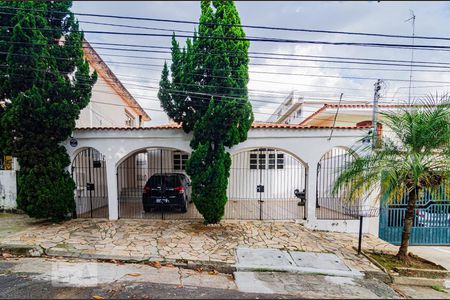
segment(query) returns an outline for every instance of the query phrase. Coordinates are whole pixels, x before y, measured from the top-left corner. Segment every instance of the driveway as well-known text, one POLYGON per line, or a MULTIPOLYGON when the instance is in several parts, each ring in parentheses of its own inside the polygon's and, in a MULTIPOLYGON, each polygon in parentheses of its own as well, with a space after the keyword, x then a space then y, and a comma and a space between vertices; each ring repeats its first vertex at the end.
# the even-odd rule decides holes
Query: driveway
POLYGON ((8 237, 25 230, 40 222, 30 218, 26 214, 22 214, 0 213, 0 239, 8 237))

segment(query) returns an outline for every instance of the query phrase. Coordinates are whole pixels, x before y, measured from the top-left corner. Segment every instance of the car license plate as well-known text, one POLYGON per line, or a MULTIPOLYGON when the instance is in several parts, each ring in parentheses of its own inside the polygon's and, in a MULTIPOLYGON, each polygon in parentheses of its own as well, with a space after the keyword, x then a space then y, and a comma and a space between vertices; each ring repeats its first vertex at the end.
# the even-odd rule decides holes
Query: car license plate
POLYGON ((156 201, 156 203, 160 204, 163 203, 167 203, 168 201, 168 199, 164 198, 157 198, 156 201))

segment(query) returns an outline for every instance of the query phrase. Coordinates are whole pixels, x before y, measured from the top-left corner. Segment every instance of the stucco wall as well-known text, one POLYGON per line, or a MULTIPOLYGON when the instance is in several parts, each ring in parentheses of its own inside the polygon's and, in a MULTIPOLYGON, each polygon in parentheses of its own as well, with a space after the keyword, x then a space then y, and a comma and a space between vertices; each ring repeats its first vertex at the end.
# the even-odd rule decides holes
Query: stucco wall
MULTIPOLYGON (((366 133, 366 129, 334 129, 333 138, 329 139, 330 129, 320 129, 258 128, 250 130, 246 141, 228 150, 231 155, 257 148, 269 148, 280 149, 294 156, 303 162, 307 173, 312 175, 306 178, 307 199, 306 204, 306 226, 311 228, 353 232, 358 231, 358 221, 317 220, 315 212, 316 208, 315 202, 316 198, 316 178, 318 162, 324 154, 334 147, 354 148, 359 146, 361 138, 366 133)), ((87 147, 93 147, 106 156, 109 206, 109 219, 118 219, 118 198, 117 167, 132 154, 140 152, 148 148, 167 148, 178 149, 189 153, 192 151, 189 145, 191 134, 186 134, 180 129, 141 128, 133 130, 120 130, 116 129, 98 130, 76 130, 73 135, 78 141, 78 145, 73 147, 66 143, 66 147, 70 156, 74 157, 78 152, 87 147)), ((369 230, 366 224, 365 231, 369 230)))
MULTIPOLYGON (((100 75, 97 80, 97 81, 93 88, 91 100, 87 107, 80 112, 80 116, 76 123, 76 127, 125 127, 126 116, 125 111, 126 106, 124 102, 118 94, 114 90, 100 75)), ((138 115, 132 108, 127 108, 127 111, 135 118, 134 123, 135 128, 138 125, 139 119, 138 115)))
POLYGON ((17 208, 16 200, 17 196, 16 171, 0 171, 0 209, 13 209, 17 208))

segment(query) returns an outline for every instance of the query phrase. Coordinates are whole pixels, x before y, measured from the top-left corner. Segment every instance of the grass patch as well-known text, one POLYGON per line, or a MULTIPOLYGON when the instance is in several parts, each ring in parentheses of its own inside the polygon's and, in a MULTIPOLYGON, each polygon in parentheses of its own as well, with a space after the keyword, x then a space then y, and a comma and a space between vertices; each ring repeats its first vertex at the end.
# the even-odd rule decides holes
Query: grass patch
POLYGON ((10 213, 5 212, 0 212, 0 218, 11 218, 15 215, 10 213))
POLYGON ((439 285, 434 285, 432 286, 431 287, 431 288, 439 292, 446 293, 448 292, 441 286, 439 285))
POLYGON ((399 268, 407 268, 418 269, 435 270, 439 271, 441 270, 445 270, 444 268, 428 261, 417 256, 409 254, 408 260, 404 261, 398 259, 395 255, 383 253, 366 253, 368 255, 387 270, 392 272, 397 270, 399 268))

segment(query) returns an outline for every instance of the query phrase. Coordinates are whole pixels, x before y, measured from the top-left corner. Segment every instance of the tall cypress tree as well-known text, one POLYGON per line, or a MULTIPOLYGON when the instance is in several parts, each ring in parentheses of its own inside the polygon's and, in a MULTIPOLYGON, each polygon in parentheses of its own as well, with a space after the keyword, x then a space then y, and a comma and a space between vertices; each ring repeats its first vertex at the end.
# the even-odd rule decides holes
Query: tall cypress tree
POLYGON ((82 48, 83 34, 79 30, 78 24, 70 10, 71 1, 34 2, 7 2, 1 1, 0 8, 8 13, 7 17, 1 16, 0 48, 6 52, 5 56, 6 66, 0 67, 0 99, 5 105, 0 111, 0 137, 2 141, 2 152, 9 153, 18 158, 20 169, 18 176, 18 206, 32 217, 58 219, 62 219, 74 210, 73 190, 75 184, 66 168, 71 163, 64 147, 59 145, 68 138, 74 129, 80 110, 88 104, 92 87, 96 79, 96 73, 90 75, 88 63, 84 60, 82 48))
POLYGON ((164 67, 160 84, 159 98, 165 110, 174 121, 181 123, 185 132, 193 132, 191 146, 194 150, 187 166, 187 171, 192 180, 192 198, 197 208, 204 218, 206 223, 218 223, 223 216, 227 199, 226 193, 231 163, 231 158, 226 149, 246 140, 248 132, 253 121, 252 107, 248 99, 248 54, 249 42, 245 40, 245 34, 241 26, 230 26, 230 24, 240 25, 240 18, 233 1, 202 1, 200 23, 192 41, 188 39, 185 50, 181 51, 174 35, 172 39, 172 53, 171 80, 166 66, 164 67))

